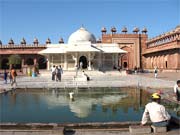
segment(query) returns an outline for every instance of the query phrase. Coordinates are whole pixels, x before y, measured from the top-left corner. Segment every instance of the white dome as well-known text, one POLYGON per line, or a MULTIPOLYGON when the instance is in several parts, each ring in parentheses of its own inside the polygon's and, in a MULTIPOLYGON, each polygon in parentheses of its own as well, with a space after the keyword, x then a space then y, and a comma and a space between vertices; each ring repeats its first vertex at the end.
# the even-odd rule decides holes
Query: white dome
POLYGON ((87 42, 88 41, 92 43, 96 43, 96 39, 94 35, 85 29, 85 28, 82 27, 70 35, 69 39, 68 40, 68 44, 72 44, 82 42, 87 42))

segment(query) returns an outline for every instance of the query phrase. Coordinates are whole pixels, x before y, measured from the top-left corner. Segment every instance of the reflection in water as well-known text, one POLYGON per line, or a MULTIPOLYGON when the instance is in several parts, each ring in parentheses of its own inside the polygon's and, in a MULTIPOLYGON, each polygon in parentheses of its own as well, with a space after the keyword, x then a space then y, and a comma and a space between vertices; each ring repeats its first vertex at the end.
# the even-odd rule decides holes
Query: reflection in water
MULTIPOLYGON (((59 123, 70 122, 99 122, 122 121, 139 121, 141 120, 145 105, 146 105, 150 98, 149 94, 143 91, 135 89, 111 88, 104 88, 100 89, 79 90, 73 91, 74 93, 73 99, 70 99, 69 94, 73 90, 64 90, 66 91, 56 90, 44 91, 35 89, 31 91, 26 91, 20 90, 13 93, 4 94, 0 95, 0 111, 1 117, 0 122, 55 122, 59 123)), ((168 102, 162 102, 166 107, 169 112, 174 116, 179 117, 180 115, 180 108, 177 104, 173 104, 168 102)))
POLYGON ((55 92, 52 92, 52 95, 45 96, 43 99, 48 105, 48 108, 51 109, 54 107, 67 106, 69 106, 71 112, 75 113, 75 117, 76 116, 80 118, 84 118, 88 116, 91 113, 93 105, 97 105, 100 104, 104 106, 106 106, 110 104, 117 104, 122 98, 126 98, 127 96, 127 94, 105 95, 104 95, 97 97, 88 97, 88 95, 79 96, 78 94, 75 95, 75 99, 74 97, 73 99, 68 97, 70 95, 60 95, 57 97, 55 92))

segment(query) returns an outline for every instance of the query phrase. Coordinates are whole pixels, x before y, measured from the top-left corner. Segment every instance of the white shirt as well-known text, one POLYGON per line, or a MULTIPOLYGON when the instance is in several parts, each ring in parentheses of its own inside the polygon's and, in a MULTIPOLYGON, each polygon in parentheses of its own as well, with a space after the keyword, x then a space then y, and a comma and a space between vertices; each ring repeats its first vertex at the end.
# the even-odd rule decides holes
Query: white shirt
POLYGON ((177 91, 178 85, 176 83, 174 86, 174 93, 178 92, 177 91))
POLYGON ((51 67, 51 73, 55 72, 56 67, 55 69, 55 67, 51 67))
POLYGON ((163 121, 170 120, 171 117, 165 109, 165 108, 164 106, 159 104, 156 102, 150 102, 152 103, 148 103, 145 108, 145 111, 144 111, 141 123, 144 124, 147 122, 149 117, 150 117, 150 119, 153 123, 155 122, 159 122, 163 121))

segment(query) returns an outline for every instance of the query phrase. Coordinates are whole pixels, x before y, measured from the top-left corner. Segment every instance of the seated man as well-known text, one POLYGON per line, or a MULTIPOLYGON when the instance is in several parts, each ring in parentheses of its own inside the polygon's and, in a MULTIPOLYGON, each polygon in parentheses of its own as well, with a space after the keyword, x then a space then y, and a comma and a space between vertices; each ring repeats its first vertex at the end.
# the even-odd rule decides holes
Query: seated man
POLYGON ((157 93, 153 93, 151 98, 152 100, 152 102, 147 104, 145 107, 145 111, 144 111, 141 123, 141 125, 145 125, 147 123, 149 116, 150 118, 150 119, 152 122, 154 126, 167 126, 171 117, 170 116, 163 105, 160 105, 161 96, 157 93))

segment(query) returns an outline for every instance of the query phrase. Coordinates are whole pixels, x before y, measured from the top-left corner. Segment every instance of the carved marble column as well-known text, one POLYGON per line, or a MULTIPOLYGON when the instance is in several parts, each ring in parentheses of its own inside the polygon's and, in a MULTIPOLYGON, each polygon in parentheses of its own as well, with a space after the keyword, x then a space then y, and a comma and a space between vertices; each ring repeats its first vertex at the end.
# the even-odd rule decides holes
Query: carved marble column
POLYGON ((64 69, 67 70, 67 54, 65 52, 64 57, 64 69))
POLYGON ((74 65, 74 69, 76 69, 78 65, 78 60, 77 62, 78 57, 77 59, 78 54, 76 53, 72 55, 72 59, 75 61, 74 65))
POLYGON ((50 70, 50 58, 49 54, 47 54, 46 61, 47 70, 50 70))
POLYGON ((101 69, 102 67, 102 53, 100 51, 98 59, 98 68, 101 69))
POLYGON ((91 53, 89 51, 88 56, 88 70, 91 70, 91 53))

